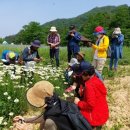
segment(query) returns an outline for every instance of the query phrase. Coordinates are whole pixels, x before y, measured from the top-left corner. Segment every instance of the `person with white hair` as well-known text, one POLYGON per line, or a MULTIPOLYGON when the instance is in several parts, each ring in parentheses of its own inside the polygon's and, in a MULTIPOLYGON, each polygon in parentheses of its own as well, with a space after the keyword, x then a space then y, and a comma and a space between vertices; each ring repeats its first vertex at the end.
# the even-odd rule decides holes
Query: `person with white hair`
POLYGON ((122 33, 120 28, 119 27, 115 28, 113 34, 112 32, 111 45, 111 54, 109 68, 111 71, 114 63, 114 70, 116 71, 118 66, 118 62, 119 58, 122 58, 122 50, 124 39, 124 35, 122 33))

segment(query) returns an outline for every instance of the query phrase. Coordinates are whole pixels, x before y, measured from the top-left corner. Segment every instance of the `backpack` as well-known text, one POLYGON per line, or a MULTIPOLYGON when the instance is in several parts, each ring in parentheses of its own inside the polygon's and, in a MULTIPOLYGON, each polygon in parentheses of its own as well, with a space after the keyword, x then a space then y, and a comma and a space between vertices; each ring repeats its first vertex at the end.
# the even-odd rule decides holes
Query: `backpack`
POLYGON ((109 44, 107 51, 107 58, 110 58, 111 56, 111 46, 109 44))

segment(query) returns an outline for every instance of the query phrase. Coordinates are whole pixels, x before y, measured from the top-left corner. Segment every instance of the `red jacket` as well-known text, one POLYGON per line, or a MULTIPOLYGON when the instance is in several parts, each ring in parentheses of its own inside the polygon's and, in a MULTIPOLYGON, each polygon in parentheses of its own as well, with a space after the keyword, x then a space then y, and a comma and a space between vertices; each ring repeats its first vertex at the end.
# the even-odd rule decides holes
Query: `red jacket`
POLYGON ((82 114, 88 121, 92 126, 100 126, 104 124, 107 120, 109 116, 108 106, 107 104, 106 97, 107 93, 106 89, 104 85, 100 79, 99 79, 95 76, 92 77, 87 81, 85 83, 84 95, 82 100, 78 102, 78 107, 79 107, 82 114))

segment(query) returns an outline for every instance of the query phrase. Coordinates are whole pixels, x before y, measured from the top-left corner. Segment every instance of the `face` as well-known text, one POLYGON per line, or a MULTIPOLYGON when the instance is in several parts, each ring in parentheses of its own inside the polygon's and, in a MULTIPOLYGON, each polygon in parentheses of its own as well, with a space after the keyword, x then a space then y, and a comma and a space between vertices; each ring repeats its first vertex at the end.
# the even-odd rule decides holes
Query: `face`
POLYGON ((102 34, 98 34, 97 36, 96 34, 97 38, 101 38, 103 35, 102 34))
POLYGON ((39 47, 32 46, 32 50, 35 51, 37 51, 39 47))
POLYGON ((78 53, 76 56, 76 58, 79 62, 80 61, 83 59, 78 53))
POLYGON ((56 34, 56 32, 52 31, 54 32, 51 32, 52 35, 56 34))
POLYGON ((83 75, 82 74, 82 79, 85 81, 89 80, 90 76, 88 74, 87 76, 83 75))

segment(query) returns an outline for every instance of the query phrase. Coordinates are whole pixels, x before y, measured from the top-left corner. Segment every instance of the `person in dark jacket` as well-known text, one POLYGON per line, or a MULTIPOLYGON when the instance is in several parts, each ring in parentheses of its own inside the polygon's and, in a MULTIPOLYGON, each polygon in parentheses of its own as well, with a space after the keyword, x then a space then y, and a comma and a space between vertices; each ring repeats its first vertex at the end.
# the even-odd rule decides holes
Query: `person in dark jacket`
POLYGON ((114 62, 114 70, 117 70, 118 64, 119 57, 120 58, 122 58, 122 49, 124 40, 124 36, 121 32, 121 29, 118 27, 117 29, 116 27, 112 35, 111 44, 111 54, 109 67, 111 71, 112 70, 113 64, 114 62))
POLYGON ((22 54, 22 58, 26 66, 27 66, 31 63, 37 63, 41 61, 42 59, 43 58, 39 56, 38 50, 41 44, 42 43, 38 40, 34 40, 31 44, 31 46, 30 47, 26 47, 23 51, 22 54))
POLYGON ((101 80, 94 75, 95 74, 95 70, 93 66, 90 66, 89 68, 82 73, 82 77, 85 82, 85 87, 80 88, 80 89, 79 93, 83 95, 82 99, 75 97, 74 103, 79 107, 80 111, 82 114, 86 119, 90 123, 94 130, 96 130, 100 127, 105 124, 108 119, 109 115, 108 104, 106 99, 107 91, 105 86, 101 80))
POLYGON ((25 130, 26 128, 26 123, 41 123, 40 130, 93 130, 87 121, 80 113, 77 106, 73 103, 68 102, 59 98, 54 92, 54 87, 50 82, 46 81, 39 81, 31 88, 27 91, 27 99, 30 104, 34 106, 40 108, 38 107, 44 108, 45 111, 39 116, 31 118, 24 118, 20 116, 18 116, 14 117, 14 122, 16 122, 16 128, 23 128, 19 130, 25 130), (23 124, 17 123, 20 120, 22 120, 23 124))
POLYGON ((72 57, 76 57, 76 55, 80 50, 80 48, 79 43, 81 39, 81 35, 76 31, 76 29, 75 25, 71 25, 69 28, 70 30, 67 35, 66 39, 68 40, 67 48, 68 54, 68 63, 69 63, 72 57))

